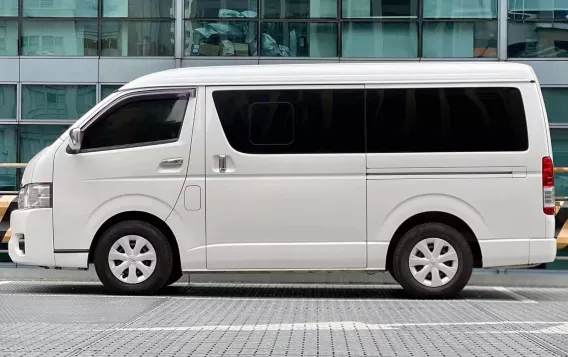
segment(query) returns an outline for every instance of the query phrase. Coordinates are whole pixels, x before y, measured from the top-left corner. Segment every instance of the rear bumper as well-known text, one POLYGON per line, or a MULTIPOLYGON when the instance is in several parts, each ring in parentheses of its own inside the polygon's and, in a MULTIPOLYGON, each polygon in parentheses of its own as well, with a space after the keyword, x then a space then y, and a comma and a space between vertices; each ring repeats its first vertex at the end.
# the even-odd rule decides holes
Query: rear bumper
POLYGON ((483 268, 496 267, 517 266, 547 263, 555 261, 557 249, 557 240, 553 238, 541 239, 510 239, 488 240, 479 242, 483 259, 483 268))
POLYGON ((44 208, 42 209, 16 210, 12 212, 10 220, 12 235, 8 245, 9 255, 13 262, 20 264, 53 267, 55 266, 55 259, 53 245, 52 208, 44 208))

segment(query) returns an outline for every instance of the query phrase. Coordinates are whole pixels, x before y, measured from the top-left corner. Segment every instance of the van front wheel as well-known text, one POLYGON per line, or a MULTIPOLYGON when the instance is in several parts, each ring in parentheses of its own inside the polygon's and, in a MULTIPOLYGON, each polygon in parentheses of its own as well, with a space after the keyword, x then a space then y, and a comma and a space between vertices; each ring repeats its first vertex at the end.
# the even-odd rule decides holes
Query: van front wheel
POLYGON ((115 294, 153 294, 166 285, 171 275, 173 267, 173 260, 172 251, 168 241, 159 229, 147 222, 135 220, 130 220, 117 223, 104 232, 95 249, 94 256, 95 269, 100 280, 109 292, 115 294))
POLYGON ((470 279, 473 267, 473 255, 466 239, 462 234, 450 226, 439 223, 426 223, 415 227, 406 233, 398 243, 393 256, 393 269, 398 281, 404 289, 411 295, 418 298, 445 298, 454 296, 462 290, 470 279))

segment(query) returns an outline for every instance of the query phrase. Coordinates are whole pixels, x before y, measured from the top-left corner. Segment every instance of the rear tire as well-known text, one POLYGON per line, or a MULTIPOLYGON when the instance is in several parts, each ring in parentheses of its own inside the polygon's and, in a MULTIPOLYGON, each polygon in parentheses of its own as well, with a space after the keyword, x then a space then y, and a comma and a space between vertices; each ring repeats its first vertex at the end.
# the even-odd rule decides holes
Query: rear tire
POLYGON ((173 258, 171 246, 162 232, 154 226, 146 222, 137 220, 130 220, 117 223, 106 230, 102 235, 94 251, 94 261, 97 274, 107 291, 113 294, 153 294, 166 285, 172 273, 173 265, 173 258))
POLYGON ((173 270, 167 282, 166 281, 166 286, 168 286, 177 282, 183 275, 184 274, 180 271, 173 270))
POLYGON ((417 298, 445 298, 454 297, 463 289, 470 279, 473 267, 473 255, 466 239, 462 234, 452 227, 439 223, 425 223, 413 228, 405 234, 396 246, 393 257, 393 268, 396 279, 407 293, 417 298))

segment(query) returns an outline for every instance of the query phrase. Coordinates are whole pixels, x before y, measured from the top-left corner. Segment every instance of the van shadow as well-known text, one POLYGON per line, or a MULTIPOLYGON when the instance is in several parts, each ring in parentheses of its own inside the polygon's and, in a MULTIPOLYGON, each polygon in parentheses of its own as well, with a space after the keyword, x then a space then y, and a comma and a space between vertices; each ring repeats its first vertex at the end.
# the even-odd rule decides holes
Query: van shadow
MULTIPOLYGON (((155 296, 160 297, 210 298, 253 299, 351 299, 355 301, 360 300, 402 300, 415 299, 403 291, 398 285, 350 285, 328 284, 274 284, 200 283, 182 284, 178 283, 160 290, 155 296)), ((100 283, 43 282, 24 281, 0 285, 0 294, 80 295, 110 295, 100 283)), ((486 300, 497 301, 519 301, 514 297, 506 292, 489 287, 474 287, 465 289, 452 300, 482 301, 486 300)))

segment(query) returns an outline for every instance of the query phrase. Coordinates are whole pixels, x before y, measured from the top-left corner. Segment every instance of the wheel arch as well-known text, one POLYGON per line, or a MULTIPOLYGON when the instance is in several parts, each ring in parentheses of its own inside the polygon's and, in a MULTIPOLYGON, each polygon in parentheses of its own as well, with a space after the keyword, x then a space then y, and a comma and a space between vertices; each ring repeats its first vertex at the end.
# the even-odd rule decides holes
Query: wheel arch
POLYGON ((406 233, 414 227, 424 223, 438 223, 445 224, 455 229, 459 232, 464 235, 472 252, 474 260, 473 265, 474 268, 479 268, 483 267, 483 259, 480 245, 475 234, 469 225, 462 219, 452 214, 441 211, 430 211, 413 215, 404 221, 396 230, 388 246, 385 268, 392 271, 393 255, 398 243, 404 235, 406 233))
POLYGON ((179 247, 177 241, 173 232, 166 222, 154 215, 143 211, 129 211, 116 214, 108 219, 100 226, 96 232, 89 248, 88 263, 94 263, 94 251, 104 232, 112 226, 120 222, 131 220, 140 220, 151 224, 162 232, 170 244, 172 250, 174 266, 173 265, 174 271, 181 270, 181 257, 179 247))

